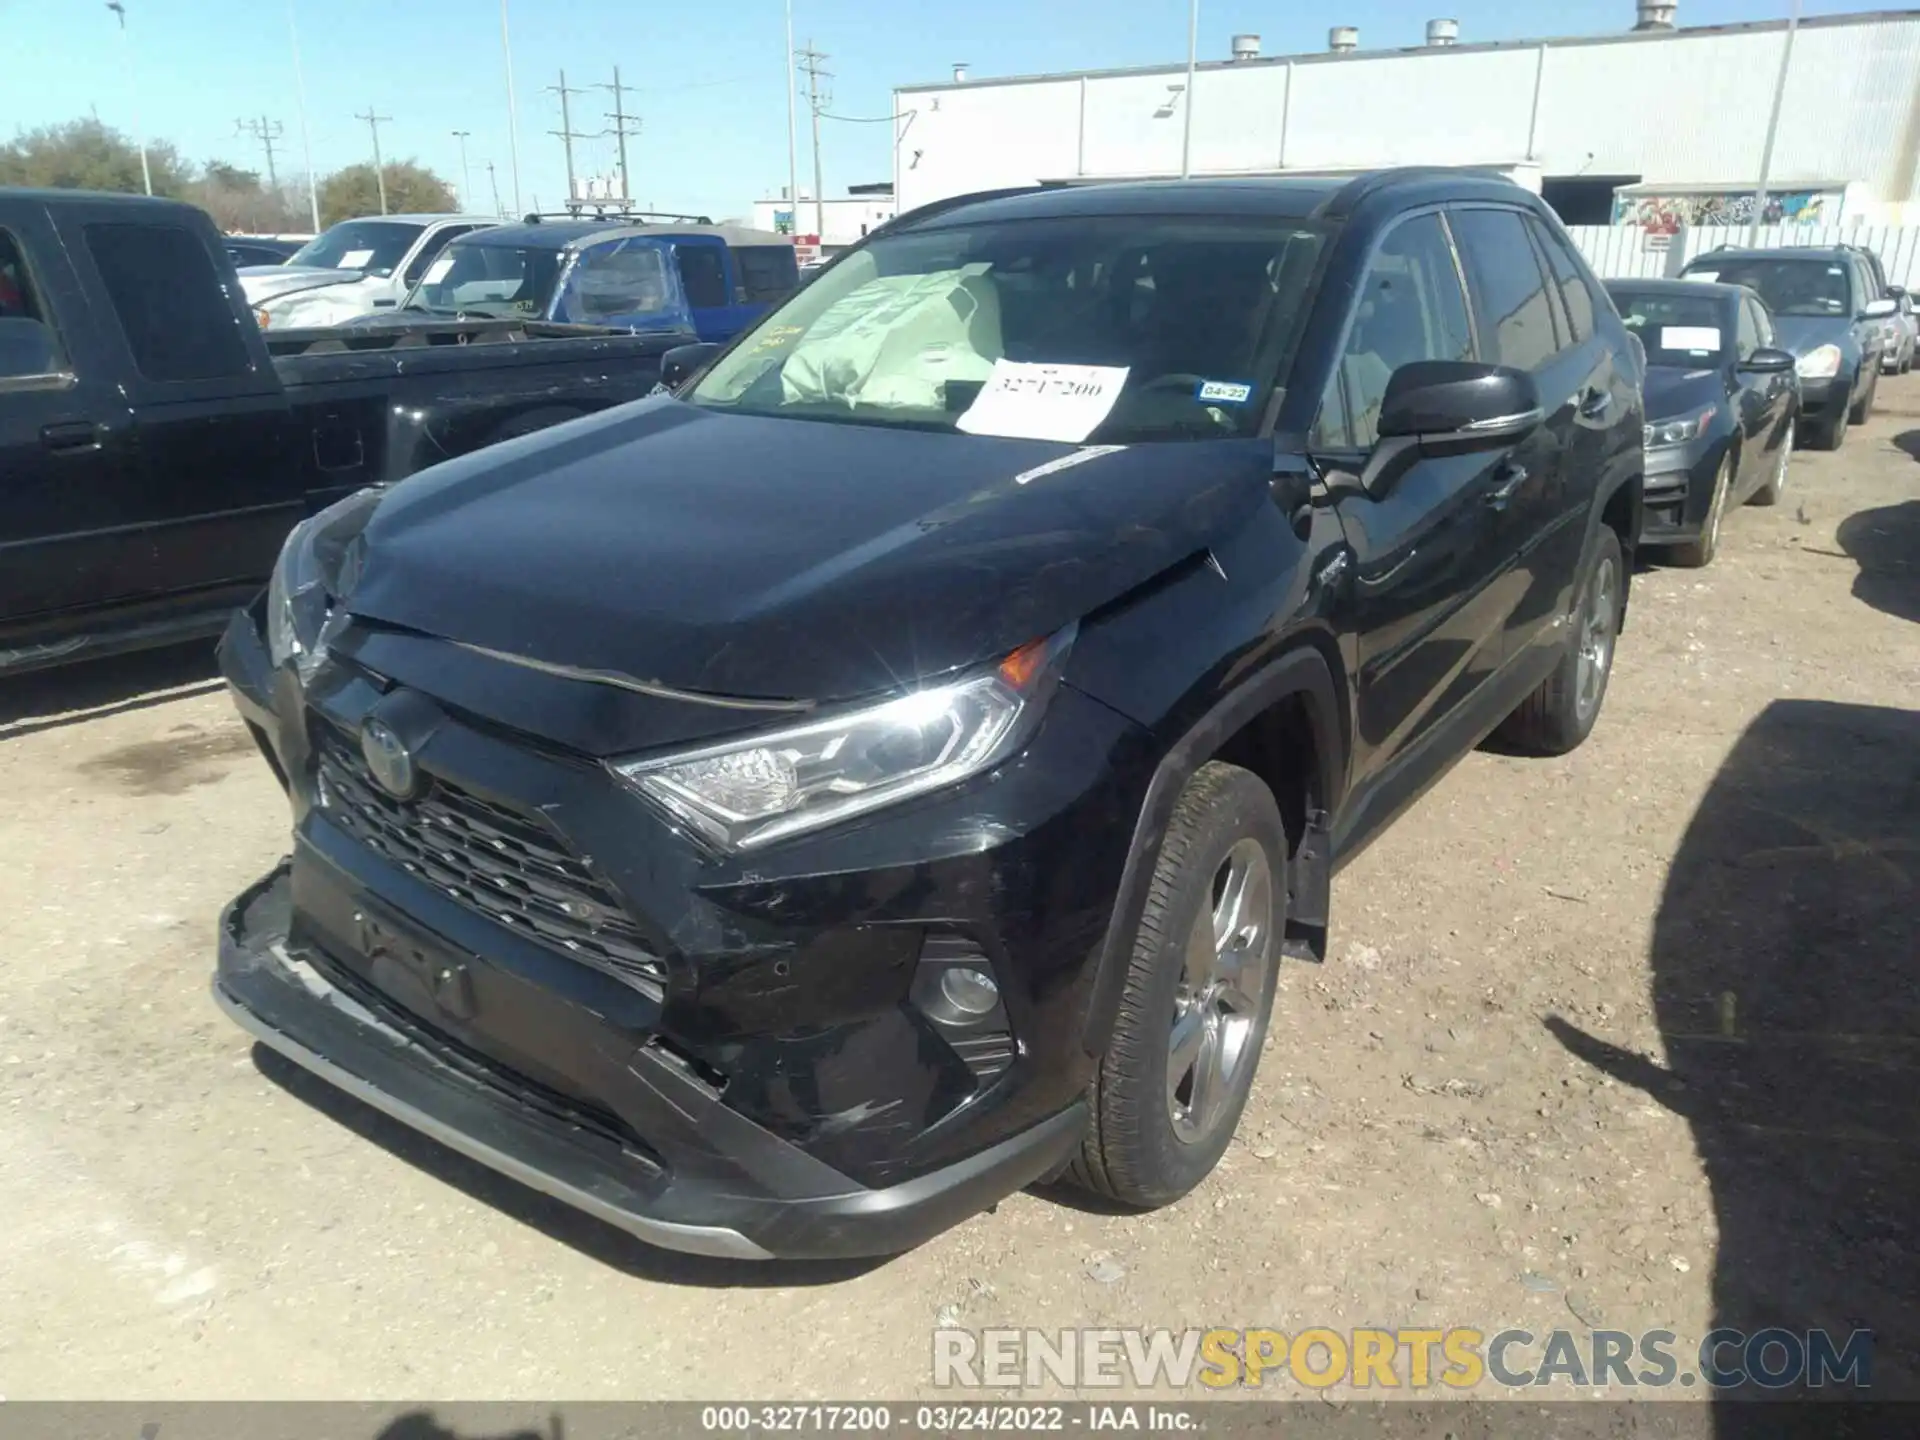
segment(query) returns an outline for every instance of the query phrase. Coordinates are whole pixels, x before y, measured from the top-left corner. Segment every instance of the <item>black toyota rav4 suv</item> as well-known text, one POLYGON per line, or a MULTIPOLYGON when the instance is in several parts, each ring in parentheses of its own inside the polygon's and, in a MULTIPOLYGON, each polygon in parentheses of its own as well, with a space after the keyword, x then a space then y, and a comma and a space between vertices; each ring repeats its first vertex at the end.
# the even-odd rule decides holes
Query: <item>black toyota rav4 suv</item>
POLYGON ((291 536, 269 590, 227 630, 222 662, 241 710, 293 802, 293 854, 224 915, 214 995, 262 1043, 448 1145, 663 1247, 737 1257, 883 1254, 911 1246, 1039 1177, 1056 1176, 1134 1208, 1177 1200, 1219 1160, 1249 1092, 1283 956, 1323 956, 1330 875, 1486 735, 1548 754, 1578 746, 1600 710, 1624 609, 1642 477, 1639 364, 1618 316, 1545 207, 1502 179, 1430 169, 1329 182, 1217 181, 998 192, 913 212, 862 243, 725 350, 676 356, 674 392, 506 443, 334 505, 291 536))

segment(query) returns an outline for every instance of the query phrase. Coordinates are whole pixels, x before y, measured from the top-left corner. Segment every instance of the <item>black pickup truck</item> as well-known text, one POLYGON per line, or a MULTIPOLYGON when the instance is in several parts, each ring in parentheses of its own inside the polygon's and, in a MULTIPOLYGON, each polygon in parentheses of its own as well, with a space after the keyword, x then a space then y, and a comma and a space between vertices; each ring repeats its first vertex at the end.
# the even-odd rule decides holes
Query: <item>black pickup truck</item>
POLYGON ((201 210, 168 201, 73 192, 0 189, 0 676, 87 656, 216 634, 229 611, 263 586, 287 533, 303 516, 367 485, 399 479, 438 461, 644 395, 658 382, 661 353, 689 336, 620 334, 593 327, 498 321, 427 325, 363 335, 321 330, 264 337, 249 315, 219 235, 201 210))

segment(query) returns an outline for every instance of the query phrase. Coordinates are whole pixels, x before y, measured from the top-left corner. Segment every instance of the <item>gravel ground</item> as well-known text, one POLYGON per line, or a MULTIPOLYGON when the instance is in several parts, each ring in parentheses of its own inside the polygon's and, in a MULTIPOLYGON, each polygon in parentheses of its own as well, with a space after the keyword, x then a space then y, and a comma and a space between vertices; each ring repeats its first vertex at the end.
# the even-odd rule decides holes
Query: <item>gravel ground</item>
POLYGON ((1285 971, 1267 1053, 1238 1139, 1218 1173, 1183 1203, 1151 1217, 1096 1215, 1052 1195, 1021 1194, 917 1251, 880 1265, 738 1267, 655 1253, 432 1146, 255 1051, 206 996, 218 908, 284 850, 286 807, 198 652, 138 656, 0 688, 0 1215, 0 1396, 463 1399, 904 1396, 928 1392, 933 1326, 1475 1326, 1671 1328, 1690 1344, 1716 1323, 1874 1328, 1876 1391, 1920 1389, 1915 1073, 1920 1056, 1915 884, 1920 848, 1920 378, 1883 383, 1878 414, 1836 455, 1798 454, 1784 504, 1730 516, 1721 557, 1708 571, 1650 568, 1638 576, 1605 715, 1587 747, 1560 761, 1474 755, 1336 881, 1331 961, 1285 971))

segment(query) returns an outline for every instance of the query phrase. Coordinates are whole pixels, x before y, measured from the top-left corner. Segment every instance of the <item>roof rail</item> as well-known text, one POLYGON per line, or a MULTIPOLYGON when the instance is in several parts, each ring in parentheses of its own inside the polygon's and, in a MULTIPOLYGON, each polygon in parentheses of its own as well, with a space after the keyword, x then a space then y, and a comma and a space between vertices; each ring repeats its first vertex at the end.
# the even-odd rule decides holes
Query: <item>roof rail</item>
POLYGON ((1509 184, 1513 183, 1497 170, 1482 166, 1413 165, 1382 169, 1355 176, 1318 207, 1316 214, 1327 219, 1347 216, 1366 198, 1389 186, 1424 179, 1497 179, 1509 184))
POLYGON ((538 224, 548 220, 564 221, 611 220, 647 223, 681 223, 711 225, 715 223, 710 216, 637 210, 621 204, 583 202, 562 211, 528 212, 521 217, 523 224, 538 224))

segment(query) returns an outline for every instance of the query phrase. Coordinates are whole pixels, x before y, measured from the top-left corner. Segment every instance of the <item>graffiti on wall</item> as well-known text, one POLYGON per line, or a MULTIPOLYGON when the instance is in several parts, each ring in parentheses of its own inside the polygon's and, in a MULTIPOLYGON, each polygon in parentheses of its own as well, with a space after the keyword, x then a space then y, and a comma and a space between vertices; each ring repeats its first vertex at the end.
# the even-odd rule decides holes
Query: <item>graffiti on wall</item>
MULTIPOLYGON (((1681 227, 1750 224, 1754 218, 1754 197, 1751 192, 1731 193, 1720 192, 1670 195, 1616 194, 1614 205, 1614 224, 1640 226, 1653 233, 1673 233, 1681 227)), ((1836 191, 1791 191, 1767 196, 1761 224, 1823 223, 1838 220, 1842 196, 1836 191)))

